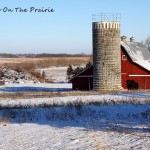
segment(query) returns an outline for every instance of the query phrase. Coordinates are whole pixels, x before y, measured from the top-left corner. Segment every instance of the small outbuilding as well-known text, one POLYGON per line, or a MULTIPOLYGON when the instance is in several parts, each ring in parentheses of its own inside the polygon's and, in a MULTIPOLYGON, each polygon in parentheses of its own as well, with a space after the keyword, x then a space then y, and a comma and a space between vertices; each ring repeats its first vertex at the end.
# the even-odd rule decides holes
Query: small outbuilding
POLYGON ((71 77, 70 82, 72 82, 72 86, 73 90, 89 90, 93 89, 93 66, 89 66, 91 67, 85 69, 78 74, 72 78, 71 77))
MULTIPOLYGON (((121 54, 121 61, 120 59, 121 67, 121 77, 122 87, 125 89, 127 89, 127 80, 134 80, 137 84, 138 82, 138 88, 141 89, 150 89, 150 52, 143 44, 139 42, 135 42, 135 39, 132 37, 127 43, 125 35, 122 37, 121 38, 120 46, 121 54)), ((93 88, 93 66, 90 67, 84 70, 70 80, 72 83, 73 90, 92 90, 93 88)))

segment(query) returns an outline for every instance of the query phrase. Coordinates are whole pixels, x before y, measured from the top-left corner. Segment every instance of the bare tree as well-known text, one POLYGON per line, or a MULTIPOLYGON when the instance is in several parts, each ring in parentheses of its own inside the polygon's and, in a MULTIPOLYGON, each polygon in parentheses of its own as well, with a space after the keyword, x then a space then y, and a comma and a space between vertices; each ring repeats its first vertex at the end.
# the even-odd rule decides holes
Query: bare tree
POLYGON ((143 43, 148 49, 150 52, 150 36, 148 36, 143 42, 143 43))

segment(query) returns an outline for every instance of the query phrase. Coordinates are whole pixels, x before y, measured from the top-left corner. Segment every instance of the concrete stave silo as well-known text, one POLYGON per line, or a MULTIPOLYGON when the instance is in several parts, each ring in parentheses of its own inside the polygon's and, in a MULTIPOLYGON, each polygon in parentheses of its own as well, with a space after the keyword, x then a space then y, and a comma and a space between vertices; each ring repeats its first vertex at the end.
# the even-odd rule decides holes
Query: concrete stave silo
POLYGON ((116 90, 121 89, 121 65, 120 43, 120 22, 118 21, 103 21, 99 22, 93 22, 92 26, 93 36, 93 89, 96 90, 116 90))

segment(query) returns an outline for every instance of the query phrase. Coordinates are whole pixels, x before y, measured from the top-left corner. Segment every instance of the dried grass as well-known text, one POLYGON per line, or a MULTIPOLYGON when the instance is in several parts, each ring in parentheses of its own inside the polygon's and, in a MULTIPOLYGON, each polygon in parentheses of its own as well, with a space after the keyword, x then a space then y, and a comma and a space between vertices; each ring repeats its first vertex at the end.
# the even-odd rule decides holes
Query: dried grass
POLYGON ((9 59, 7 58, 3 59, 5 58, 0 58, 0 62, 5 66, 7 66, 15 68, 17 66, 19 66, 25 68, 27 70, 31 70, 33 68, 46 68, 52 66, 68 66, 69 64, 73 65, 77 65, 78 66, 82 64, 87 64, 90 60, 91 62, 91 58, 90 56, 87 56, 83 57, 57 57, 35 58, 13 58, 9 59))
POLYGON ((64 66, 75 65, 79 66, 83 64, 87 64, 91 59, 92 58, 87 56, 85 57, 58 57, 34 58, 10 58, 0 58, 0 62, 2 60, 4 60, 0 63, 4 62, 6 62, 2 65, 6 68, 14 70, 18 72, 27 72, 37 79, 41 82, 53 83, 52 79, 48 79, 44 77, 41 73, 37 71, 37 69, 42 68, 47 68, 53 66, 64 66))

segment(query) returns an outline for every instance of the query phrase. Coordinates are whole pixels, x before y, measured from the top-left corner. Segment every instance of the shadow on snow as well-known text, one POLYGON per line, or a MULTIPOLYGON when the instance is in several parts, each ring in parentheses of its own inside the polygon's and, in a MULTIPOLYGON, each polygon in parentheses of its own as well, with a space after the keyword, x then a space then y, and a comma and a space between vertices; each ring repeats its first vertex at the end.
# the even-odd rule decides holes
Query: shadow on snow
POLYGON ((58 88, 53 87, 55 88, 50 88, 46 87, 48 88, 42 87, 37 87, 27 86, 23 86, 21 87, 6 87, 0 88, 0 91, 5 92, 35 92, 50 91, 69 91, 72 89, 70 88, 60 88, 62 87, 58 88))
POLYGON ((119 104, 121 105, 103 106, 83 106, 79 105, 75 106, 50 107, 46 108, 39 108, 17 109, 1 109, 0 112, 0 120, 6 121, 6 122, 18 124, 27 123, 36 123, 34 124, 53 126, 60 128, 68 127, 79 127, 84 128, 82 129, 86 131, 89 130, 111 130, 113 131, 126 133, 133 132, 139 133, 140 132, 149 134, 150 130, 150 104, 125 104, 127 105, 119 104))

